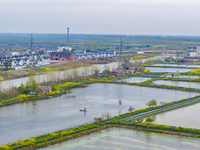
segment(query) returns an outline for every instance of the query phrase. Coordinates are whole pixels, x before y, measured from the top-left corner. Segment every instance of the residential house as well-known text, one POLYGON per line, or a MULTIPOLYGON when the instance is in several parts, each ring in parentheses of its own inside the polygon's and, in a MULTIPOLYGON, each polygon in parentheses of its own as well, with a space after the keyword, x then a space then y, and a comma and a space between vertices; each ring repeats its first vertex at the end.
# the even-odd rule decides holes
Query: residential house
POLYGON ((51 92, 52 90, 51 86, 39 86, 37 90, 37 93, 40 94, 45 94, 51 92))
POLYGON ((75 60, 75 54, 74 53, 66 52, 52 52, 50 55, 50 60, 59 61, 71 61, 75 60))
POLYGON ((15 65, 17 66, 13 66, 13 70, 20 70, 24 69, 24 66, 20 65, 15 65))
POLYGON ((12 54, 12 56, 16 56, 17 54, 17 56, 21 55, 25 55, 26 52, 24 51, 14 51, 10 54, 12 54))
POLYGON ((134 72, 140 71, 144 71, 145 69, 145 67, 143 66, 133 66, 129 69, 132 70, 136 71, 134 72))
POLYGON ((116 77, 124 75, 124 70, 122 69, 115 69, 111 71, 111 75, 118 76, 116 77))

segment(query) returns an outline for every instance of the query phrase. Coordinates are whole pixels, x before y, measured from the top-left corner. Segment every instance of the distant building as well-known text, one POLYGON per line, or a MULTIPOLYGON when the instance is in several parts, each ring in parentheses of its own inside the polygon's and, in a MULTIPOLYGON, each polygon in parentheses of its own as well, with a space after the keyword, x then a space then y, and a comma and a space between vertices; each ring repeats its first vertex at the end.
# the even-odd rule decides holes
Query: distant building
POLYGON ((191 46, 187 48, 187 57, 200 57, 200 45, 196 46, 191 47, 191 46))
POLYGON ((50 60, 59 61, 71 61, 75 60, 75 54, 74 53, 66 52, 52 52, 50 55, 50 60))

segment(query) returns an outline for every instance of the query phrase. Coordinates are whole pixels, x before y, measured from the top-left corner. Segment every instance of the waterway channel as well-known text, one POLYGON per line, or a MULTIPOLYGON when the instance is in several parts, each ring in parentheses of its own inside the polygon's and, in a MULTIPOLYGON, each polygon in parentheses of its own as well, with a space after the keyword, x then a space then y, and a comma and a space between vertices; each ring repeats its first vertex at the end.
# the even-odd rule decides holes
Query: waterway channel
POLYGON ((152 82, 155 84, 164 85, 176 86, 183 87, 191 88, 195 88, 199 89, 200 87, 200 82, 192 82, 178 81, 173 81, 161 80, 157 80, 152 82))
POLYGON ((137 109, 146 107, 146 102, 151 99, 156 99, 158 102, 163 101, 167 102, 172 101, 179 100, 183 98, 194 97, 197 93, 183 91, 179 91, 167 89, 162 89, 146 87, 142 87, 129 85, 109 84, 98 83, 94 84, 90 84, 87 88, 78 88, 70 90, 72 93, 55 98, 37 101, 32 101, 28 103, 18 104, 13 105, 0 108, 0 145, 10 143, 22 139, 30 138, 31 137, 64 129, 76 126, 80 124, 89 123, 93 122, 94 118, 102 116, 102 113, 110 112, 112 116, 127 112, 129 107, 132 106, 137 109), (87 109, 87 113, 80 112, 79 109, 83 109, 85 106, 87 109))
POLYGON ((99 132, 88 135, 86 137, 78 138, 74 140, 65 142, 61 144, 59 144, 45 148, 40 149, 43 150, 55 150, 59 149, 65 150, 63 149, 77 150, 81 149, 82 150, 100 150, 104 149, 111 150, 179 150, 186 150, 190 149, 195 150, 199 150, 200 148, 200 140, 195 138, 189 138, 177 136, 166 135, 162 134, 152 133, 141 131, 137 131, 129 129, 115 128, 109 128, 111 129, 106 129, 99 132))
MULTIPOLYGON (((82 67, 75 69, 70 69, 65 71, 57 72, 51 72, 48 74, 41 75, 37 75, 35 76, 35 80, 39 83, 47 81, 57 81, 61 79, 65 79, 71 77, 75 73, 79 76, 85 76, 94 73, 94 69, 98 68, 100 72, 104 71, 105 69, 109 69, 111 70, 117 68, 119 64, 118 62, 112 62, 114 63, 106 64, 95 64, 91 66, 86 67, 82 67)), ((1 90, 10 88, 11 87, 19 87, 21 83, 25 83, 28 79, 28 77, 23 77, 23 78, 8 80, 0 82, 0 88, 1 90)), ((132 60, 129 62, 134 63, 140 61, 143 63, 150 60, 159 59, 164 59, 164 56, 156 56, 156 57, 144 59, 136 60, 132 60)))

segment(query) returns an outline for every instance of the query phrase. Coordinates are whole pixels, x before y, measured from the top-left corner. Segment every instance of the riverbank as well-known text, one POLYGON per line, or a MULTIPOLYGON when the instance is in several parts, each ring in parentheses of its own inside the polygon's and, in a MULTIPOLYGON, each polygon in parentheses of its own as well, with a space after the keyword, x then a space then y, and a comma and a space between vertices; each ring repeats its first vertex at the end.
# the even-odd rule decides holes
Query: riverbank
MULTIPOLYGON (((18 103, 34 100, 39 100, 44 99, 51 98, 55 97, 60 96, 67 90, 74 88, 87 87, 88 84, 99 83, 103 83, 120 84, 124 84, 136 86, 150 87, 154 88, 169 89, 184 91, 195 92, 200 93, 200 89, 191 88, 174 86, 163 85, 149 84, 150 83, 153 81, 158 80, 158 78, 154 78, 143 82, 141 83, 126 83, 117 81, 113 81, 109 80, 106 78, 98 79, 90 78, 88 79, 83 81, 73 82, 67 82, 60 85, 55 85, 53 86, 57 89, 56 91, 52 91, 51 93, 43 95, 27 95, 27 97, 24 95, 21 99, 20 96, 19 96, 7 99, 0 100, 0 107, 5 106, 6 106, 18 103)), ((126 77, 125 75, 123 76, 120 77, 122 78, 126 77)), ((112 80, 118 78, 114 77, 116 78, 111 78, 112 80)), ((137 76, 137 73, 136 74, 137 76)))

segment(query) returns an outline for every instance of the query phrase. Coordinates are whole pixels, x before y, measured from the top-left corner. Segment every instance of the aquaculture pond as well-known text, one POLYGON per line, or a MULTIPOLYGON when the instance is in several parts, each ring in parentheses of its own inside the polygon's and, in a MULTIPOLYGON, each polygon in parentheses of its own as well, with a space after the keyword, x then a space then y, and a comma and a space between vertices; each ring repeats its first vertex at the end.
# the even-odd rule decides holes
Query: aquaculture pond
POLYGON ((118 80, 116 80, 120 82, 133 83, 138 83, 143 82, 152 78, 144 77, 129 77, 131 78, 126 78, 118 80))
POLYGON ((179 67, 189 67, 200 68, 200 65, 194 65, 180 64, 181 65, 177 64, 154 64, 154 66, 166 66, 179 67))
POLYGON ((153 81, 154 84, 165 85, 177 86, 181 87, 194 88, 198 88, 199 90, 200 86, 200 82, 192 82, 178 81, 173 81, 161 80, 160 80, 153 81))
POLYGON ((181 72, 185 72, 190 70, 194 70, 192 69, 178 68, 166 68, 152 67, 145 67, 146 69, 150 69, 150 72, 174 72, 178 71, 181 72))
POLYGON ((159 124, 163 124, 173 126, 178 126, 190 128, 195 128, 200 129, 200 116, 199 118, 200 110, 200 103, 199 103, 192 105, 178 109, 171 111, 166 112, 153 116, 154 120, 155 119, 154 123, 159 124))
POLYGON ((151 133, 142 131, 137 131, 129 129, 115 128, 109 128, 111 129, 106 129, 96 133, 93 133, 84 137, 79 138, 59 144, 41 149, 42 150, 55 150, 59 149, 65 150, 63 149, 78 150, 94 150, 92 149, 99 150, 105 149, 110 150, 178 150, 176 149, 182 150, 186 150, 190 149, 195 150, 199 150, 200 148, 200 139, 182 137, 176 136, 167 135, 155 133, 151 133))
POLYGON ((80 88, 72 89, 70 94, 64 95, 60 97, 50 99, 28 102, 30 103, 17 104, 0 108, 0 145, 5 144, 16 141, 20 139, 25 139, 31 137, 64 129, 87 123, 93 122, 94 118, 102 116, 102 113, 110 112, 112 116, 127 112, 129 107, 132 106, 137 109, 146 107, 146 102, 151 99, 156 99, 158 102, 163 101, 167 102, 172 101, 179 100, 183 98, 193 97, 198 94, 196 93, 166 89, 153 88, 119 84, 109 84, 98 83, 94 84, 90 84, 87 88, 80 88), (81 112, 78 110, 84 108, 85 106, 87 110, 87 113, 81 112))

